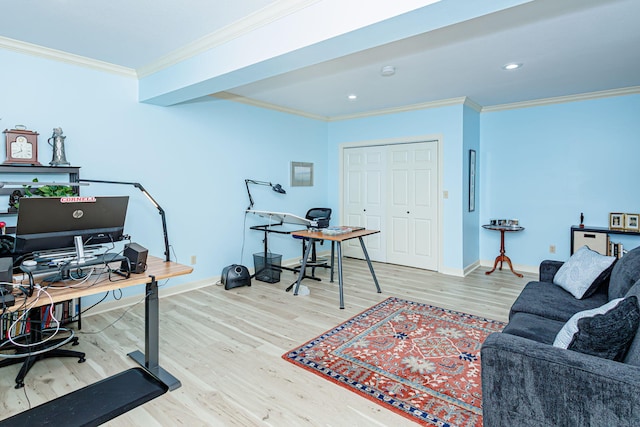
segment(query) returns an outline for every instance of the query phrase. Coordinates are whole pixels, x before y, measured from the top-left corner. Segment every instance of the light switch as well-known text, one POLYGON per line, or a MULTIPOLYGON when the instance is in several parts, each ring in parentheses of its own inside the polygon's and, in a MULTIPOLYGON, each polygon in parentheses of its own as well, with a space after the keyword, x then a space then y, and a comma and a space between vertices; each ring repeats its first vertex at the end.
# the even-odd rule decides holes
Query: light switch
POLYGON ((448 199, 448 191, 444 190, 446 191, 443 191, 443 199, 448 199))

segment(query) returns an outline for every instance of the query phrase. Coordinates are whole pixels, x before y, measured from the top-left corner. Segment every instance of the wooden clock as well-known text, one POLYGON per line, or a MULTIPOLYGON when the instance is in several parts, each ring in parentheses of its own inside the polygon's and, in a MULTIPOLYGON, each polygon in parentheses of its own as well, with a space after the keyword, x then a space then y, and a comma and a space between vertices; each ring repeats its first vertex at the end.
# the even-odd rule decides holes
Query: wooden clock
POLYGON ((13 129, 3 131, 6 137, 6 159, 2 164, 9 165, 32 165, 41 166, 37 158, 37 139, 38 133, 28 130, 13 129))

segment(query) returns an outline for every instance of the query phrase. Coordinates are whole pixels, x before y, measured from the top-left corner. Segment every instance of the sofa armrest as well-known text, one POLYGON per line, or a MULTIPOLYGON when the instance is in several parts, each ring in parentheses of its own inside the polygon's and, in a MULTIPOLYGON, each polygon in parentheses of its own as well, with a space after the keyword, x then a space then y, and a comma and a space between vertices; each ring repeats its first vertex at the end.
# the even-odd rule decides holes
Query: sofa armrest
POLYGON ((505 333, 492 333, 485 341, 481 350, 483 409, 484 427, 513 426, 546 426, 550 425, 565 426, 640 426, 640 367, 630 365, 555 347, 505 333))
POLYGON ((560 261, 550 260, 545 260, 541 262, 539 269, 539 282, 552 282, 555 275, 560 268, 565 262, 560 261))

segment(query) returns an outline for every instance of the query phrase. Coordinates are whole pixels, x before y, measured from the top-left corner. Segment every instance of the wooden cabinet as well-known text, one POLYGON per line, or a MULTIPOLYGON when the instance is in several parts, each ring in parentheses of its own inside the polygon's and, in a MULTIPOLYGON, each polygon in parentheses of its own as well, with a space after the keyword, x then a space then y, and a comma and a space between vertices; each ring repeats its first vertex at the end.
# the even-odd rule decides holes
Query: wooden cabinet
POLYGON ((611 235, 620 235, 640 237, 640 232, 611 229, 603 227, 587 227, 571 226, 571 254, 581 247, 586 245, 591 249, 604 255, 616 255, 610 248, 611 235))

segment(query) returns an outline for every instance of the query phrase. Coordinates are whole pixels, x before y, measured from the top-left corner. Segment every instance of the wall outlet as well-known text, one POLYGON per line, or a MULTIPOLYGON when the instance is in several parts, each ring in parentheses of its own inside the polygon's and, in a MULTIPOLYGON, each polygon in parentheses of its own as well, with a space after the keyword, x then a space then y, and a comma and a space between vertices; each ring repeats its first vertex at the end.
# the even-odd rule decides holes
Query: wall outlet
POLYGON ((190 264, 195 266, 197 259, 196 255, 192 255, 191 258, 190 264))
POLYGON ((549 252, 553 254, 557 253, 556 252, 556 246, 554 245, 550 245, 549 248, 549 252))

